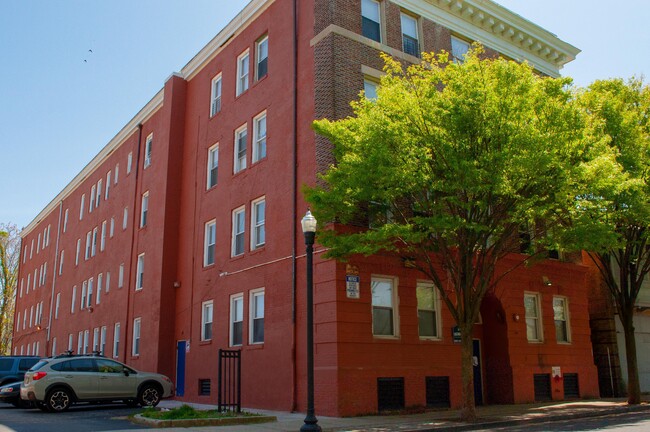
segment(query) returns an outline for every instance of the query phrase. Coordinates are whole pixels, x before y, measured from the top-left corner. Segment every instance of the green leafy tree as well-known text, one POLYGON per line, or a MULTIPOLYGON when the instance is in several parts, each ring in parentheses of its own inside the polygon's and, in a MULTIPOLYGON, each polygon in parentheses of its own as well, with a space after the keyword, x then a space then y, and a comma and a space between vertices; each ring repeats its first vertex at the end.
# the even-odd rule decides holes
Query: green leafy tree
POLYGON ((583 194, 578 195, 577 213, 573 225, 569 231, 569 243, 586 250, 599 270, 611 295, 624 331, 627 363, 627 378, 628 400, 630 404, 640 404, 640 389, 633 318, 635 305, 643 283, 650 270, 650 88, 640 80, 611 79, 596 81, 580 94, 579 102, 590 116, 590 128, 595 137, 600 139, 601 146, 590 167, 585 172, 586 186, 583 194))
POLYGON ((388 250, 401 257, 434 283, 461 331, 461 353, 463 405, 460 416, 467 421, 476 419, 472 367, 472 332, 485 294, 495 286, 507 271, 497 271, 499 260, 509 253, 520 252, 519 231, 522 225, 542 220, 547 228, 554 225, 570 203, 572 181, 584 152, 584 117, 575 105, 569 79, 540 78, 528 65, 502 59, 481 59, 482 48, 476 46, 461 63, 449 62, 447 54, 423 54, 423 62, 406 68, 385 55, 385 71, 376 100, 362 99, 352 103, 354 116, 336 121, 322 120, 315 122, 315 131, 332 141, 336 163, 322 177, 322 186, 305 190, 319 221, 337 221, 319 232, 319 241, 330 248, 329 256, 343 259, 353 254, 372 254, 388 250), (366 213, 370 220, 370 228, 360 228, 357 223, 366 213))
POLYGON ((12 335, 15 301, 15 297, 17 276, 20 250, 20 240, 17 227, 11 224, 0 224, 0 355, 5 355, 10 354, 12 335))

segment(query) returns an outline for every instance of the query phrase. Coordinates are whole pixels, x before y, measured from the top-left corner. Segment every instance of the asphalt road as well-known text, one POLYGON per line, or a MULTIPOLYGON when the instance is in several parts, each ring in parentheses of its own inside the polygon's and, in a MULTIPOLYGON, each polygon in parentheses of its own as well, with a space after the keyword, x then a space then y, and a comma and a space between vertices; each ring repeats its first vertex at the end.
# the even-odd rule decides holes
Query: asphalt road
POLYGON ((18 409, 8 404, 0 403, 0 432, 50 432, 54 431, 79 432, 112 431, 130 429, 148 429, 134 424, 127 420, 127 416, 141 411, 141 408, 129 408, 122 404, 104 405, 77 405, 72 407, 64 413, 47 413, 37 409, 18 409))
POLYGON ((573 420, 527 425, 524 424, 510 427, 487 429, 483 431, 508 431, 542 432, 551 431, 555 432, 574 431, 607 431, 630 432, 635 431, 639 432, 643 431, 645 432, 650 431, 650 412, 646 411, 611 415, 599 417, 587 418, 580 418, 573 420))

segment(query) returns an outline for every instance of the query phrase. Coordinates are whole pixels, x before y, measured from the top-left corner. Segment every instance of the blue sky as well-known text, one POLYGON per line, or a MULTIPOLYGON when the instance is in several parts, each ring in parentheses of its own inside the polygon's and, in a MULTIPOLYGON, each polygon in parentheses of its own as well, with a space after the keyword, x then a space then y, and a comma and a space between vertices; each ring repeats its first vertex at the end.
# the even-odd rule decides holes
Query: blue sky
MULTIPOLYGON (((172 73, 180 70, 229 21, 247 4, 248 0, 58 0, 0 0, 0 222, 26 226, 156 93, 172 73)), ((620 5, 602 0, 497 0, 500 4, 548 30, 583 51, 576 60, 565 67, 563 74, 573 77, 578 85, 587 85, 595 79, 650 74, 650 0, 630 0, 620 5)))

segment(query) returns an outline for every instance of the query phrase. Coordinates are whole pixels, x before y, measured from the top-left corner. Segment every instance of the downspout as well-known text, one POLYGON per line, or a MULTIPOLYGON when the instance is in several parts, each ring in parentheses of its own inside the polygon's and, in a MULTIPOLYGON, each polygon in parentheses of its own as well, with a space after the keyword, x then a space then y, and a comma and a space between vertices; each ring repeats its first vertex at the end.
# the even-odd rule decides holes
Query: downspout
MULTIPOLYGON (((46 335, 45 352, 46 357, 49 349, 51 332, 53 309, 55 307, 54 303, 55 293, 55 288, 57 273, 59 253, 59 244, 61 232, 62 200, 59 205, 59 214, 57 228, 57 236, 55 248, 55 252, 53 274, 53 279, 51 290, 51 298, 50 303, 48 323, 46 335)), ((53 357, 56 353, 52 352, 53 357)))
POLYGON ((297 118, 298 116, 298 28, 297 5, 298 0, 293 0, 293 58, 294 62, 293 81, 293 166, 292 192, 293 196, 291 228, 292 226, 292 327, 292 345, 291 349, 292 363, 292 390, 291 412, 296 411, 297 405, 297 366, 296 341, 297 337, 296 330, 296 323, 297 267, 296 246, 297 238, 296 233, 297 211, 297 184, 298 180, 297 163, 297 152, 298 130, 297 118))
POLYGON ((125 287, 128 291, 127 295, 126 314, 123 350, 124 354, 122 361, 126 363, 127 352, 129 344, 129 324, 130 302, 132 293, 130 287, 130 282, 132 279, 132 269, 134 248, 136 232, 136 212, 138 184, 138 178, 140 163, 140 156, 142 132, 142 123, 137 124, 138 132, 137 149, 136 153, 134 175, 134 192, 132 212, 132 223, 131 227, 132 233, 129 258, 128 281, 125 285, 125 287))

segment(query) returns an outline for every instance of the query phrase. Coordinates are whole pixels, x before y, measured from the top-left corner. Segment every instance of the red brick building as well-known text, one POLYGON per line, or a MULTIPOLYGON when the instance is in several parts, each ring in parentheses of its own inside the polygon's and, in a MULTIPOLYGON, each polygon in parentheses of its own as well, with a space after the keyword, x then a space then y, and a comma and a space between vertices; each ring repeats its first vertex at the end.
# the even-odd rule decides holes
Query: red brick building
MULTIPOLYGON (((419 52, 446 49, 460 58, 471 40, 481 40, 491 52, 531 63, 542 74, 557 76, 562 65, 574 58, 578 50, 544 30, 492 2, 433 0, 254 0, 161 89, 23 232, 13 346, 14 353, 48 355, 69 349, 82 352, 97 350, 141 369, 159 371, 174 378, 180 400, 216 403, 218 349, 242 349, 242 401, 244 406, 284 410, 306 409, 304 247, 299 221, 307 208, 299 188, 315 182, 317 173, 333 161, 328 141, 314 135, 310 125, 315 118, 339 118, 350 114, 349 104, 363 89, 371 93, 382 68, 381 51, 414 63, 419 52)), ((453 335, 453 321, 421 276, 392 256, 377 256, 344 264, 322 258, 322 248, 315 248, 315 371, 317 412, 324 415, 355 415, 394 406, 457 406, 460 402, 460 351, 453 335), (373 312, 380 308, 394 320, 390 332, 373 325, 373 312), (346 275, 359 275, 359 291, 346 290, 346 275), (385 293, 385 304, 373 304, 370 286, 385 293)), ((475 336, 477 399, 487 404, 598 396, 597 376, 591 353, 586 268, 580 263, 555 259, 513 272, 484 304, 475 336)), ((515 253, 503 266, 524 259, 515 253)))

